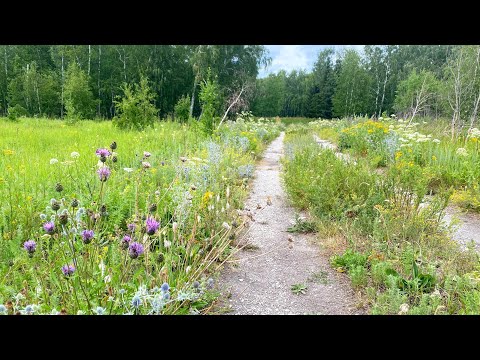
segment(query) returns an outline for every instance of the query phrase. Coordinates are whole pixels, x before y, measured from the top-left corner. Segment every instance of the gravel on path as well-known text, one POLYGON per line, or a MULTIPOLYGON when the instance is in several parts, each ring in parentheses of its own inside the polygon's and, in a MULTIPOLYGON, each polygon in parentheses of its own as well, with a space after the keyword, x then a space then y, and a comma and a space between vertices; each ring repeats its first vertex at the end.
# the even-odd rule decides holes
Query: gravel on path
POLYGON ((219 286, 223 296, 220 306, 230 314, 363 314, 363 310, 355 308, 355 295, 346 276, 332 269, 327 258, 321 255, 319 245, 313 243, 315 236, 310 234, 299 234, 286 232, 296 217, 294 209, 288 205, 286 194, 282 186, 280 176, 280 159, 283 153, 284 132, 270 144, 256 170, 250 196, 245 204, 245 209, 253 218, 249 225, 247 242, 249 247, 239 251, 224 268, 219 279, 219 286), (304 293, 295 294, 291 288, 299 283, 306 286, 304 293))

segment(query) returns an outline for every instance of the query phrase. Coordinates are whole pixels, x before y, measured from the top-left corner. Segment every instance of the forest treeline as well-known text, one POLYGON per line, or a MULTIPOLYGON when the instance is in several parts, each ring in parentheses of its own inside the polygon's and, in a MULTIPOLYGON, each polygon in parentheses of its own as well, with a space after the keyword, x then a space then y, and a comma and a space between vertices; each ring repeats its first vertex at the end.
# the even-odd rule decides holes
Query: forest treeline
MULTIPOLYGON (((90 118, 113 118, 116 114, 115 100, 124 95, 125 84, 140 84, 142 78, 148 79, 148 84, 153 94, 153 102, 161 117, 173 114, 175 105, 181 98, 190 100, 190 115, 199 116, 201 109, 198 96, 201 85, 209 73, 219 86, 220 104, 227 104, 228 100, 248 84, 254 84, 259 68, 268 62, 266 49, 260 45, 0 45, 0 115, 6 116, 14 108, 17 115, 56 117, 65 117, 67 106, 79 108, 75 113, 90 118)), ((245 107, 248 103, 244 101, 237 103, 245 107)))
MULTIPOLYGON (((128 91, 143 92, 144 104, 153 103, 152 116, 164 117, 182 113, 183 118, 200 116, 206 103, 211 104, 207 116, 224 119, 242 110, 251 110, 258 116, 329 118, 363 115, 377 117, 394 113, 411 119, 418 115, 451 118, 453 132, 458 128, 475 124, 480 103, 480 45, 367 45, 361 54, 353 49, 335 50, 331 47, 321 51, 311 72, 297 71, 276 73, 257 80, 259 69, 270 62, 267 49, 261 45, 0 45, 0 115, 64 118, 69 113, 78 118, 114 118, 119 108, 118 101, 129 96, 128 91), (212 85, 204 89, 204 102, 200 93, 209 80, 212 85)), ((130 97, 133 107, 139 101, 135 94, 130 97)))
POLYGON ((440 45, 394 45, 382 46, 366 45, 362 54, 353 49, 345 49, 335 52, 333 48, 328 48, 320 52, 311 72, 295 71, 288 73, 282 71, 257 80, 255 96, 252 106, 253 113, 260 116, 281 116, 327 118, 363 115, 378 117, 395 113, 411 118, 417 115, 435 116, 446 116, 452 118, 452 128, 475 123, 480 99, 480 46, 440 45))

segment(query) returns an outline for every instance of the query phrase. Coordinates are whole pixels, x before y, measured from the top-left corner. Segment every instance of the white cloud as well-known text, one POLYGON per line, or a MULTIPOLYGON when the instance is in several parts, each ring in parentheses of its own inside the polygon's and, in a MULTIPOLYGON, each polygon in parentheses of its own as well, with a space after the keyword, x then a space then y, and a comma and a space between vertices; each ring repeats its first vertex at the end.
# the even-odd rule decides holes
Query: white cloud
POLYGON ((327 45, 266 45, 266 47, 269 51, 272 59, 270 66, 260 69, 259 76, 261 78, 265 77, 272 73, 278 73, 281 69, 289 72, 293 70, 301 70, 310 71, 313 67, 319 52, 325 48, 330 47, 334 47, 335 49, 339 49, 343 47, 348 48, 354 48, 360 52, 363 50, 363 45, 335 45, 331 46, 327 45))
POLYGON ((283 69, 287 71, 290 71, 294 69, 306 69, 308 66, 308 58, 306 53, 305 53, 300 45, 280 45, 278 50, 278 54, 272 61, 272 69, 283 69))

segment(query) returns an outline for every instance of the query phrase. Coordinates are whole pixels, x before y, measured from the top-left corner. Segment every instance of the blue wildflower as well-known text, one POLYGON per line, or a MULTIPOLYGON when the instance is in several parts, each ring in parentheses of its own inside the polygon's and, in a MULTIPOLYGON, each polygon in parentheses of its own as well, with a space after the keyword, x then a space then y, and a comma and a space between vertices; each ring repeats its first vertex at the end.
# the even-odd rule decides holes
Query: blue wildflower
POLYGON ((105 313, 106 309, 102 307, 98 306, 95 310, 95 313, 98 315, 105 315, 105 313))
POLYGON ((248 165, 243 165, 238 167, 238 172, 241 178, 251 178, 253 175, 254 170, 254 166, 251 164, 246 164, 248 165))
POLYGON ((214 280, 211 278, 210 277, 207 281, 207 288, 212 289, 214 285, 214 280))
POLYGON ((139 296, 137 295, 135 295, 132 300, 132 306, 135 306, 133 307, 138 308, 141 304, 141 300, 139 296))

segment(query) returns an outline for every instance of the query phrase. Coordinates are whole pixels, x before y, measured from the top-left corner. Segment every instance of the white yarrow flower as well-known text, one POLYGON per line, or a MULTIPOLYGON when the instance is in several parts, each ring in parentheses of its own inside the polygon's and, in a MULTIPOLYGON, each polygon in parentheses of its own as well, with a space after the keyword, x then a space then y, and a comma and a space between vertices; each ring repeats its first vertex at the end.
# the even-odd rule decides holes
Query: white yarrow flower
POLYGON ((80 156, 80 154, 79 153, 74 151, 75 152, 73 152, 69 155, 73 158, 79 158, 80 156))
POLYGON ((456 152, 457 155, 461 156, 466 157, 468 156, 468 152, 467 151, 465 148, 458 148, 456 152))
POLYGON ((52 158, 51 160, 50 158, 50 163, 51 165, 55 164, 59 162, 58 159, 54 158, 52 158))
POLYGON ((124 171, 128 172, 132 172, 135 170, 132 168, 123 168, 124 171))

